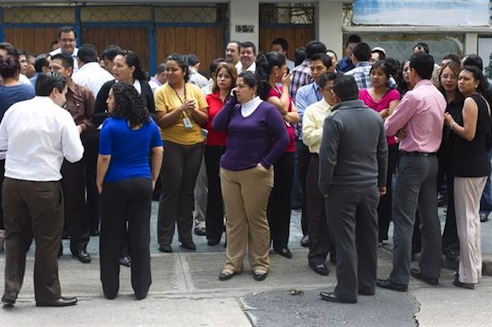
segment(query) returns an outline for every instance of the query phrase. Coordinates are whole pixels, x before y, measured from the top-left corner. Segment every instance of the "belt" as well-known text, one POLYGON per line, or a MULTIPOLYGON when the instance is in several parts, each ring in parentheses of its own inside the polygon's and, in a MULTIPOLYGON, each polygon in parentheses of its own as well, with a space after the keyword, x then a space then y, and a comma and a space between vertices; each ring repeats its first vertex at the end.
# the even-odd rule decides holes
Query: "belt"
POLYGON ((415 151, 413 152, 399 151, 399 155, 402 156, 422 157, 432 157, 437 155, 437 153, 433 153, 419 152, 415 151))

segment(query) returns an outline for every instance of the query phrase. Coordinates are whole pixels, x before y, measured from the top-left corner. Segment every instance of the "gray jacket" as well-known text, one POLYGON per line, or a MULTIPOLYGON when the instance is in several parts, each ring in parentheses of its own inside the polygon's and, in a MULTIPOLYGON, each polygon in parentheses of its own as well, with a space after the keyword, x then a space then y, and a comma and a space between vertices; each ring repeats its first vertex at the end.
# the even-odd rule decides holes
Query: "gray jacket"
POLYGON ((388 151, 387 142, 382 119, 379 114, 369 108, 360 100, 343 101, 334 107, 331 114, 325 120, 319 158, 319 186, 323 195, 329 195, 331 186, 368 186, 373 185, 379 187, 386 186, 388 151))

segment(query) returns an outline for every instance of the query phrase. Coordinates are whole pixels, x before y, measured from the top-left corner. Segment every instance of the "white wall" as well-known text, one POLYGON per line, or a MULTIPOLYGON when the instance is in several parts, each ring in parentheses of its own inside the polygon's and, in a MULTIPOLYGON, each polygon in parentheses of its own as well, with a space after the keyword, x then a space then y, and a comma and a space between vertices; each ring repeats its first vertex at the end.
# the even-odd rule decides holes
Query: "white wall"
POLYGON ((250 41, 254 43, 258 50, 259 44, 259 0, 231 0, 229 8, 230 8, 230 40, 240 41, 241 42, 246 41, 250 41), (244 33, 236 31, 236 26, 240 26, 242 25, 252 25, 254 30, 253 33, 244 33))

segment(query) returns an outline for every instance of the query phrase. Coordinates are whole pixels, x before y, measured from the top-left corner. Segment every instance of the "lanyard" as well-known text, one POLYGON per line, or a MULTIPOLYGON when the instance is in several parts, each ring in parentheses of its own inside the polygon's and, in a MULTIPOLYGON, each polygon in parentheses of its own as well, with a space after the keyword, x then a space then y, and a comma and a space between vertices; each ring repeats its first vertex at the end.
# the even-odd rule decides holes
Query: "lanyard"
POLYGON ((319 93, 317 88, 315 84, 313 82, 313 87, 317 100, 317 101, 321 101, 322 97, 319 96, 319 93))
POLYGON ((182 100, 175 88, 170 84, 169 85, 173 90, 178 98, 182 104, 183 104, 186 99, 187 99, 186 92, 186 84, 184 87, 184 100, 182 100))

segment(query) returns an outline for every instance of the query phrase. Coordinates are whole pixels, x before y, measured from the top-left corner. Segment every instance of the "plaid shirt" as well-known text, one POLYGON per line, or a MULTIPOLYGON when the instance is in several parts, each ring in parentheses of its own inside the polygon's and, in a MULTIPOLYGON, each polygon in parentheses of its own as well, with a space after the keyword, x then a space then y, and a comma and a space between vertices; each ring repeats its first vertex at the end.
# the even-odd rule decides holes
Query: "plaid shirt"
POLYGON ((359 62, 355 68, 345 73, 345 75, 348 75, 353 76, 356 82, 359 89, 359 90, 369 88, 371 87, 370 73, 371 65, 369 62, 359 62))
POLYGON ((299 88, 305 85, 309 84, 313 82, 311 75, 310 62, 309 60, 304 60, 301 64, 294 68, 293 72, 292 79, 289 90, 291 98, 295 101, 295 97, 297 92, 299 88))

